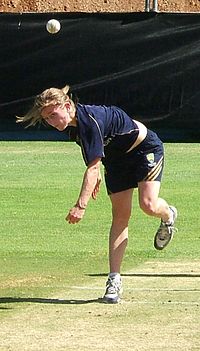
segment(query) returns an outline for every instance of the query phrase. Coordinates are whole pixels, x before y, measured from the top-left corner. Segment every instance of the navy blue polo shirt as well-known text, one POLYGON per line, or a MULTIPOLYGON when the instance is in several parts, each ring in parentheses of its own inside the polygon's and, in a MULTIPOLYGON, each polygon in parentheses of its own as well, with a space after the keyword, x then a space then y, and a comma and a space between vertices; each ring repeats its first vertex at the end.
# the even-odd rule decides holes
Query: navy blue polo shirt
POLYGON ((77 115, 76 141, 81 147, 82 153, 84 160, 87 165, 97 158, 106 159, 112 158, 118 155, 126 152, 135 141, 138 135, 138 126, 123 110, 115 106, 108 106, 102 105, 98 106, 94 105, 87 105, 77 104, 77 115))

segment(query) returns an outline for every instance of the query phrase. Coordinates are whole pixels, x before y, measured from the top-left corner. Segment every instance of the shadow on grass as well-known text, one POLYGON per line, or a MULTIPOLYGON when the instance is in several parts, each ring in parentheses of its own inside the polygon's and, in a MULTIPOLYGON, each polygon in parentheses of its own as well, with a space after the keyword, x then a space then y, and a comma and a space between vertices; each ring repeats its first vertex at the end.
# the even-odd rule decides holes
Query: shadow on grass
MULTIPOLYGON (((103 303, 103 302, 102 298, 94 299, 83 300, 71 299, 67 300, 46 298, 26 298, 16 297, 18 298, 12 297, 1 297, 0 300, 0 304, 15 303, 32 303, 51 304, 58 304, 75 305, 84 304, 99 303, 103 303)), ((7 308, 1 307, 0 308, 1 309, 5 309, 7 308)))

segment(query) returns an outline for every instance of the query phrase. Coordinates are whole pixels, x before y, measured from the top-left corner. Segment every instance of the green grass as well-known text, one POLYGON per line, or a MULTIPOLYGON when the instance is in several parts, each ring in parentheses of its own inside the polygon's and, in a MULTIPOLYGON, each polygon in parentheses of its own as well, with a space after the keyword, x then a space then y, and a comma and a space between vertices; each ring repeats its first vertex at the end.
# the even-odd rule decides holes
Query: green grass
MULTIPOLYGON (((82 175, 85 169, 79 147, 72 143, 54 142, 0 142, 0 191, 1 197, 0 220, 1 224, 0 239, 0 262, 1 296, 33 295, 38 293, 43 296, 57 288, 63 281, 80 279, 91 274, 105 274, 108 270, 107 256, 108 248, 108 234, 111 218, 110 203, 103 183, 97 202, 91 200, 83 220, 77 225, 69 225, 65 220, 65 216, 76 201, 82 180, 82 175)), ((158 221, 143 214, 138 207, 137 190, 134 195, 132 218, 130 222, 130 235, 129 244, 123 264, 124 271, 150 259, 176 260, 199 258, 199 242, 200 238, 199 227, 200 197, 199 176, 200 172, 199 153, 199 144, 175 144, 165 144, 166 160, 164 175, 161 190, 161 194, 170 204, 174 204, 179 210, 179 217, 177 223, 179 232, 166 250, 159 252, 153 248, 153 242, 154 234, 158 226, 158 221)))

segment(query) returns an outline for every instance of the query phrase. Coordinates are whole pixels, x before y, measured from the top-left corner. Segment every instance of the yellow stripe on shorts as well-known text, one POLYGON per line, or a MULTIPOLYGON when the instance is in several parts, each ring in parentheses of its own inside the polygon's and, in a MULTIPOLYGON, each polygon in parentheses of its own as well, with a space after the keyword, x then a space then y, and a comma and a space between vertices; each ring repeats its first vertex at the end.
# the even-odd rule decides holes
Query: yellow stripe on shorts
POLYGON ((159 175, 162 170, 163 160, 163 156, 162 156, 158 163, 155 166, 147 175, 144 179, 144 181, 154 181, 159 175))

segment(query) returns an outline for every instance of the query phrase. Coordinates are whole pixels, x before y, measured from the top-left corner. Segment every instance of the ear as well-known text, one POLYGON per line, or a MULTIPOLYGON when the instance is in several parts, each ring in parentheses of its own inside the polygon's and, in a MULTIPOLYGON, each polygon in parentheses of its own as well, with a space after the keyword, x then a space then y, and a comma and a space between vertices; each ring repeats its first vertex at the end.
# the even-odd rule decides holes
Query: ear
POLYGON ((69 101, 68 101, 64 104, 66 105, 64 105, 68 112, 70 111, 71 107, 71 105, 69 101))

